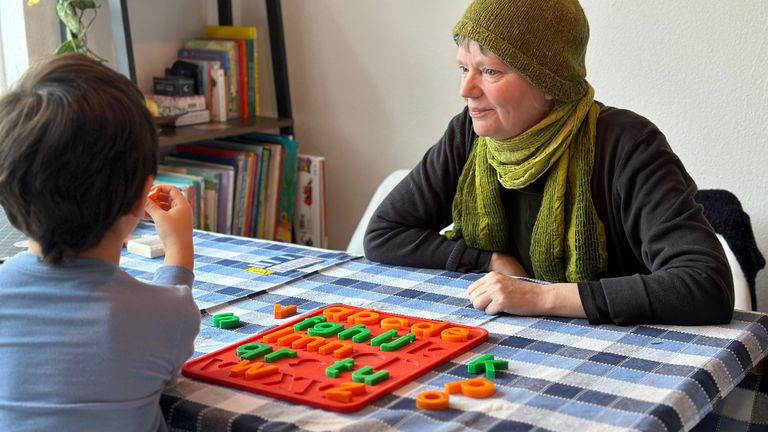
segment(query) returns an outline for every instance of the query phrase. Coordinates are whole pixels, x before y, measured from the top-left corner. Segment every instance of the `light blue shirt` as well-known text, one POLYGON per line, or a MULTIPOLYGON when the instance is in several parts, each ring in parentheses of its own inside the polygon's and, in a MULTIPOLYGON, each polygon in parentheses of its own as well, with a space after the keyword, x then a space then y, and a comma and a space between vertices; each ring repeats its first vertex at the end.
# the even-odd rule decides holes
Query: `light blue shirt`
POLYGON ((201 315, 190 293, 194 274, 183 267, 161 267, 155 272, 154 285, 137 280, 107 261, 79 258, 67 259, 59 266, 45 265, 34 255, 25 252, 0 265, 0 430, 68 430, 153 431, 166 429, 159 402, 162 390, 176 378, 182 365, 193 354, 195 338, 199 331, 201 315))

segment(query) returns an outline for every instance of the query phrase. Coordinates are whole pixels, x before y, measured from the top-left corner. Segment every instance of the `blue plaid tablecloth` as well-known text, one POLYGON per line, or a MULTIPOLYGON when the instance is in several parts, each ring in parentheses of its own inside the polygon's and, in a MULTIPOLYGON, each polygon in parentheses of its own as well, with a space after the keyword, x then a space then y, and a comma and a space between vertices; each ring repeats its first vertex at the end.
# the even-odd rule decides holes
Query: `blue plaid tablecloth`
MULTIPOLYGON (((195 254, 195 280, 193 288, 193 296, 201 311, 246 298, 333 265, 352 259, 354 257, 342 252, 306 247, 292 244, 219 234, 196 230, 194 234, 195 254)), ((157 257, 153 259, 130 253, 124 248, 120 264, 126 272, 139 279, 150 282, 156 269, 162 265, 163 257, 157 257)), ((153 223, 142 222, 134 232, 134 237, 150 236, 156 234, 153 223)))
MULTIPOLYGON (((180 377, 176 384, 165 391, 160 402, 170 431, 269 430, 429 431, 456 430, 500 431, 531 430, 638 431, 717 430, 768 431, 768 394, 762 372, 752 370, 768 353, 768 315, 738 311, 729 325, 689 327, 656 325, 625 327, 608 325, 592 326, 586 320, 539 317, 489 316, 472 308, 466 297, 465 288, 481 275, 388 266, 357 258, 311 273, 305 273, 259 294, 211 307, 203 314, 194 357, 208 353, 285 322, 273 318, 274 303, 297 305, 300 315, 331 304, 340 303, 406 315, 482 327, 490 331, 490 339, 357 412, 341 414, 180 377), (447 411, 421 411, 414 406, 417 394, 430 390, 442 391, 445 383, 475 377, 467 372, 467 363, 486 352, 509 361, 509 369, 497 373, 493 398, 475 399, 453 394, 447 411), (224 330, 211 326, 211 315, 232 311, 243 322, 240 328, 224 330)), ((248 249, 274 246, 270 243, 248 239, 239 253, 259 256, 263 252, 248 249)), ((217 248, 196 248, 197 260, 205 262, 217 248)), ((209 274, 206 265, 197 265, 197 279, 208 280, 220 272, 209 274)), ((196 246, 207 238, 196 232, 196 246)), ((318 252, 309 248, 285 245, 289 248, 318 252)))

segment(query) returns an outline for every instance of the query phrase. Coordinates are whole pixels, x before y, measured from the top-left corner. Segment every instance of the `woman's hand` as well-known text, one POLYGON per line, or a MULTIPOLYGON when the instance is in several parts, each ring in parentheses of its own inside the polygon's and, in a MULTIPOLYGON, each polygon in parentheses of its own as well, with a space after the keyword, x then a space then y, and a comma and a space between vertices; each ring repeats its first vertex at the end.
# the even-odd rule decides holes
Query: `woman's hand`
POLYGON ((574 317, 582 318, 586 317, 578 292, 578 286, 574 283, 540 284, 523 280, 493 271, 471 284, 468 288, 468 296, 473 306, 489 315, 493 315, 503 312, 516 315, 527 316, 551 316, 574 317))

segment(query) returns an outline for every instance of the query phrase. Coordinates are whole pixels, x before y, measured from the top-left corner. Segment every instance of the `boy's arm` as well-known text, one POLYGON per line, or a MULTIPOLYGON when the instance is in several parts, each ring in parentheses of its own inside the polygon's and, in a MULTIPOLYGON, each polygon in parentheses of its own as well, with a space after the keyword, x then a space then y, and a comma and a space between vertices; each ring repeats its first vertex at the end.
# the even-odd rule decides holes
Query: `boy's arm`
POLYGON ((159 185, 151 194, 152 198, 145 199, 145 211, 155 223, 158 235, 163 244, 165 252, 164 266, 180 266, 192 271, 194 267, 194 251, 192 238, 193 220, 193 214, 191 206, 178 189, 169 185, 159 185))

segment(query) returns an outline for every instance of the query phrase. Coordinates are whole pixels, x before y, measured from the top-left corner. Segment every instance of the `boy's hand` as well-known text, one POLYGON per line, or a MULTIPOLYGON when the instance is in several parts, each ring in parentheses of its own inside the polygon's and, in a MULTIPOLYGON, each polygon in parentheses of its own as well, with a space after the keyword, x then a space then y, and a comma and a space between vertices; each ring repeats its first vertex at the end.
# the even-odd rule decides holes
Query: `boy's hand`
POLYGON ((154 187, 145 201, 144 209, 149 218, 155 222, 157 232, 165 250, 164 265, 178 265, 193 270, 194 264, 194 254, 192 237, 193 221, 193 214, 191 206, 178 189, 169 185, 160 185, 154 187))

